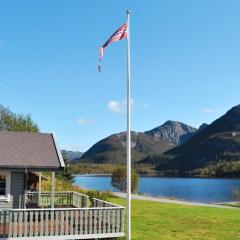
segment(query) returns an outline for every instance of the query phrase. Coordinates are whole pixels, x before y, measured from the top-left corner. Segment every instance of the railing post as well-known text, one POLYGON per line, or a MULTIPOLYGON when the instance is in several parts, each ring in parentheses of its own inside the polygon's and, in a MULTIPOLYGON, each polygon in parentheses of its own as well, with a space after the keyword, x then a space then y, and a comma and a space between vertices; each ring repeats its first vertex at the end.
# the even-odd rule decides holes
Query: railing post
POLYGON ((73 192, 71 192, 71 204, 73 207, 73 192))
POLYGON ((82 196, 81 201, 82 208, 83 207, 87 207, 87 197, 86 196, 82 196))
POLYGON ((121 209, 121 213, 120 226, 120 232, 123 232, 124 230, 124 209, 121 209))
POLYGON ((51 183, 51 208, 54 208, 55 198, 55 172, 52 172, 51 183))
POLYGON ((3 237, 6 238, 7 236, 7 217, 9 220, 9 212, 5 211, 2 212, 3 216, 3 237))
POLYGON ((38 207, 42 206, 41 205, 41 180, 42 176, 40 171, 39 173, 39 177, 38 190, 38 207))
POLYGON ((28 173, 27 169, 25 169, 24 176, 24 208, 26 208, 27 200, 27 187, 28 177, 28 173))
POLYGON ((96 199, 92 199, 93 201, 93 207, 96 208, 97 207, 96 204, 96 199))
POLYGON ((27 192, 25 189, 23 196, 23 208, 26 209, 27 201, 27 192))

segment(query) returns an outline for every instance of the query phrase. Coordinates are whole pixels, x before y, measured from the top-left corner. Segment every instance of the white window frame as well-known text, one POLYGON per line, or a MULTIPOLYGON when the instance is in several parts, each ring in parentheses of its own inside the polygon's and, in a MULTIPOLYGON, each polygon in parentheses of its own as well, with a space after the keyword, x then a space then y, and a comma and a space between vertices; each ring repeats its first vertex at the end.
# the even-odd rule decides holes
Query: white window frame
POLYGON ((7 176, 6 177, 6 186, 5 195, 0 195, 0 202, 10 202, 11 198, 10 192, 11 184, 11 172, 9 171, 2 171, 1 169, 0 174, 1 175, 7 176))

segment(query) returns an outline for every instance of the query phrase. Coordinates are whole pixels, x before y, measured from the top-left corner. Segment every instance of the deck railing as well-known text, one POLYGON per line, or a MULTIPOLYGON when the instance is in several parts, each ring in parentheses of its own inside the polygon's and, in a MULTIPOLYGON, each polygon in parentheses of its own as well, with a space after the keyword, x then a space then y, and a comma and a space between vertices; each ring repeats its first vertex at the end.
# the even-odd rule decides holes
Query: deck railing
POLYGON ((122 206, 118 205, 102 200, 96 198, 92 198, 93 206, 93 207, 97 208, 106 207, 120 207, 122 206))
MULTIPOLYGON (((55 207, 65 207, 63 206, 81 208, 88 207, 89 198, 87 195, 76 192, 72 192, 70 191, 68 192, 55 192, 54 197, 54 203, 55 207)), ((41 192, 39 200, 39 193, 37 192, 27 192, 25 196, 26 200, 26 204, 29 206, 47 207, 51 206, 51 202, 52 200, 51 196, 51 192, 41 192)))
POLYGON ((0 238, 19 238, 30 239, 34 238, 43 239, 78 239, 111 238, 124 236, 124 208, 120 206, 96 199, 94 199, 96 205, 92 208, 56 208, 52 209, 46 208, 38 209, 20 209, 4 210, 0 211, 0 238), (107 207, 102 207, 99 205, 104 205, 107 207))

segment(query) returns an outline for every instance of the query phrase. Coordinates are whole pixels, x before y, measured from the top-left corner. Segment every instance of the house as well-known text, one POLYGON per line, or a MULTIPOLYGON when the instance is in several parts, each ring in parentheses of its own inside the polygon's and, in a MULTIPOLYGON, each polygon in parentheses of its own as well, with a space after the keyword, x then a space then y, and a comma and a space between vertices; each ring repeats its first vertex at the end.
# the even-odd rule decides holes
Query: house
POLYGON ((57 145, 56 140, 53 134, 21 132, 10 132, 2 131, 0 134, 0 239, 71 239, 111 239, 124 236, 123 220, 124 216, 124 208, 114 204, 97 199, 93 199, 89 202, 89 197, 80 193, 67 191, 65 192, 55 192, 55 172, 64 170, 65 165, 61 153, 57 145), (41 182, 44 178, 41 172, 51 172, 51 192, 43 192, 41 189, 41 182))

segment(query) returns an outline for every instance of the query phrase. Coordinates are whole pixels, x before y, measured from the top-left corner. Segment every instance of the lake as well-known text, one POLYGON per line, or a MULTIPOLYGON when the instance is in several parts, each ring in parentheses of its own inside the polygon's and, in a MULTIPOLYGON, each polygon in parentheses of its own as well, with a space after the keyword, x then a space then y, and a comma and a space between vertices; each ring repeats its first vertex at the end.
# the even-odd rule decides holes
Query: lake
MULTIPOLYGON (((232 193, 235 188, 240 188, 240 179, 221 179, 189 178, 180 178, 158 177, 141 177, 140 180, 139 190, 141 194, 145 194, 153 196, 166 197, 195 202, 208 203, 215 203, 220 202, 233 201, 232 193)), ((76 176, 74 183, 85 188, 98 190, 103 191, 111 190, 112 191, 117 191, 111 185, 111 176, 76 176)))

